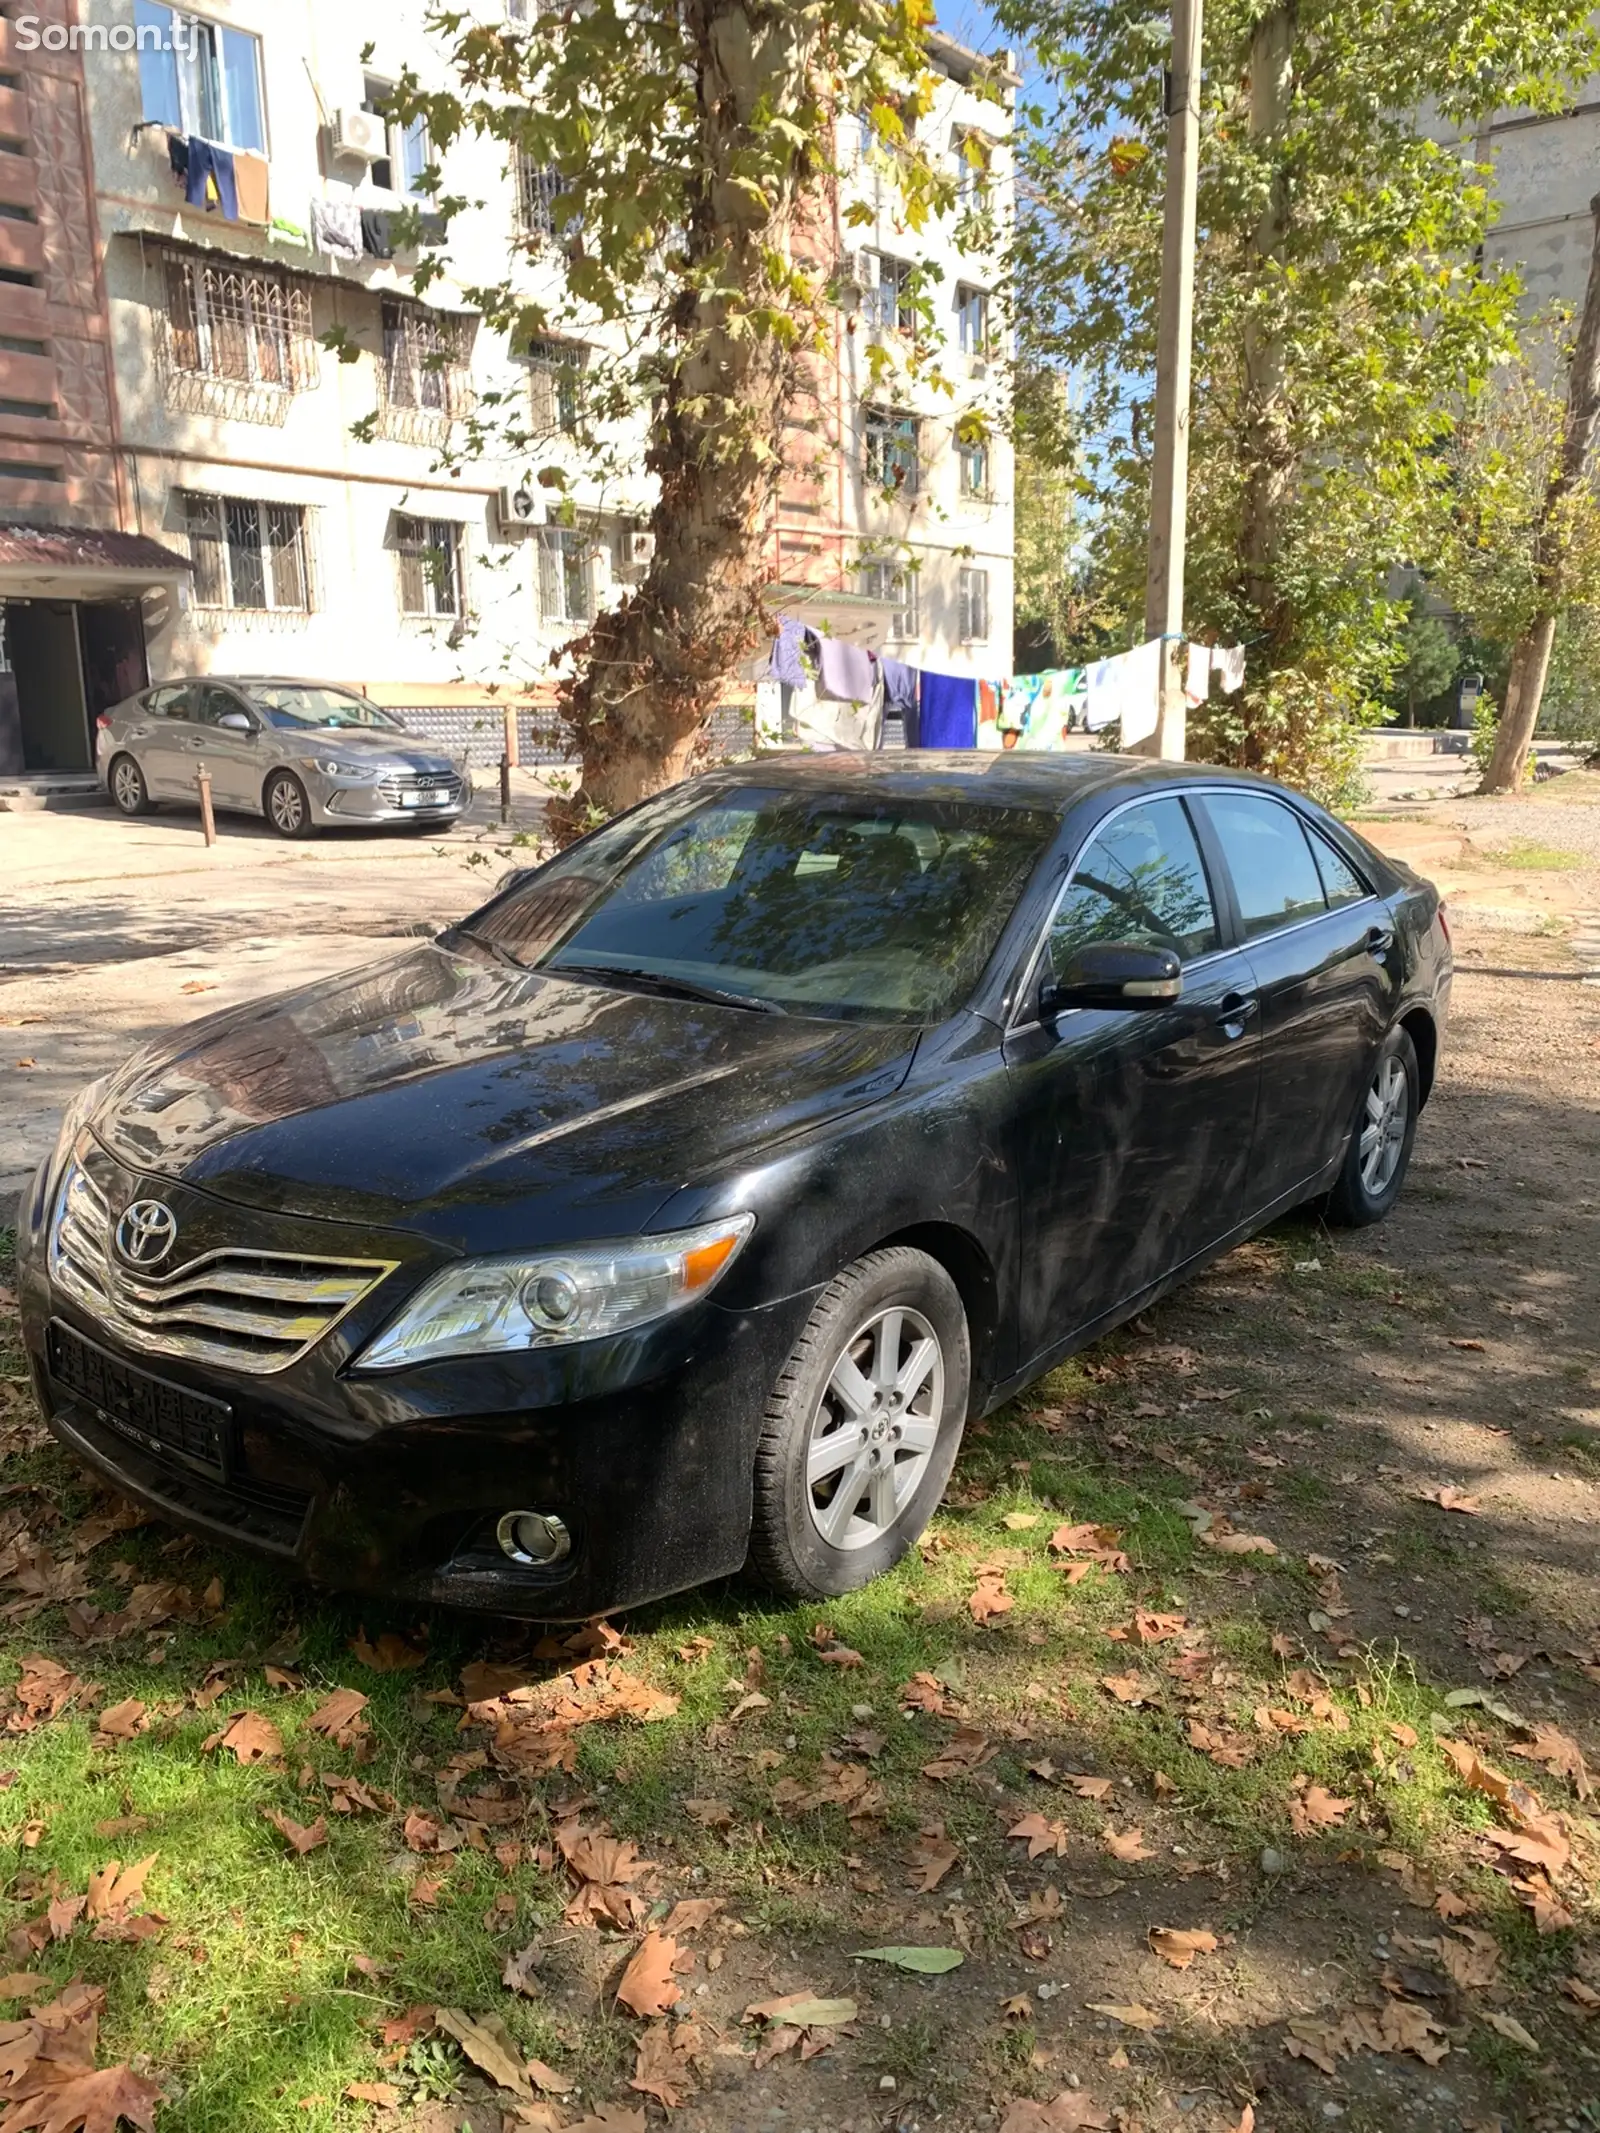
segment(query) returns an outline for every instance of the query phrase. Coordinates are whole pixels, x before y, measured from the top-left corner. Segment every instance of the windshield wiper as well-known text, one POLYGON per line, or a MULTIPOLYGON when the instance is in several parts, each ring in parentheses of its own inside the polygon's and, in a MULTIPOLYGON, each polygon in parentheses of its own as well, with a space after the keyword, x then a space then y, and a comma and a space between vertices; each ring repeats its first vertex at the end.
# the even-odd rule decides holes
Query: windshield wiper
POLYGON ((520 975, 530 974, 530 966, 524 964, 499 942, 470 926, 459 924, 449 930, 455 935, 470 940, 486 949, 499 961, 520 975))
POLYGON ((671 996, 696 1000, 769 1014, 785 1015, 788 1011, 777 1001, 638 968, 603 965, 566 964, 548 964, 543 967, 555 975, 588 978, 604 982, 611 981, 671 996))

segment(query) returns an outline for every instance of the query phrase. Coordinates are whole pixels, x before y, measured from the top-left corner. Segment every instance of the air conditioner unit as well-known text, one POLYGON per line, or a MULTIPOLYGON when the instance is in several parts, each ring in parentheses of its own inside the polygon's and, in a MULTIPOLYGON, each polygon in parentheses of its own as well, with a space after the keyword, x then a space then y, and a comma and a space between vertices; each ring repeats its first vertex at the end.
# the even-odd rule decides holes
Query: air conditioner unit
POLYGON ((546 518, 544 496, 536 486, 525 484, 500 488, 497 499, 497 514, 502 532, 512 532, 544 525, 546 518))
POLYGON ((656 537, 653 531, 637 527, 624 528, 621 545, 621 562, 625 568, 638 568, 647 566, 653 561, 656 545, 656 537))
POLYGON ((868 250, 858 250, 848 255, 846 266, 846 279, 858 289, 866 293, 876 287, 878 280, 876 255, 868 250))
POLYGON ((968 367, 970 376, 975 378, 984 377, 989 373, 990 361, 986 355, 977 354, 969 357, 968 367))
POLYGON ((382 115, 357 108, 338 110, 331 129, 331 144, 334 153, 359 158, 370 163, 381 160, 389 154, 387 121, 382 115))

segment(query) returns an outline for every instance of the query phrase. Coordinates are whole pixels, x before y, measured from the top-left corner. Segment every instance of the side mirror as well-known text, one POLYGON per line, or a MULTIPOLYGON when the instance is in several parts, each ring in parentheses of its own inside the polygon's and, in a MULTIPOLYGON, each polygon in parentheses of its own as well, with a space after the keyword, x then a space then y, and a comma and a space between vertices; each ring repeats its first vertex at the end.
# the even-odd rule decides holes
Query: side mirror
POLYGON ((244 712, 230 711, 220 715, 216 721, 217 729, 252 737, 258 729, 244 712))
POLYGON ((1040 986, 1039 1015, 1043 1021, 1070 1007, 1137 1008, 1156 1006, 1179 999, 1182 991, 1181 963, 1173 951, 1134 942, 1095 942, 1081 947, 1059 977, 1047 977, 1040 986))

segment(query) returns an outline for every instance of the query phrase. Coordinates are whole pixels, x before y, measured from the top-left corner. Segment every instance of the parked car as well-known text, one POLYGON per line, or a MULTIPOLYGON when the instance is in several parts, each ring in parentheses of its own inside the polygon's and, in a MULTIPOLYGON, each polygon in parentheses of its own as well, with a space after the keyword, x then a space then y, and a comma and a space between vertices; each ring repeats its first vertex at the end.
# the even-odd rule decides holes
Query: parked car
POLYGON ((1381 1220, 1400 1192, 1446 1019, 1452 955, 1437 893, 1300 796, 1240 775, 1110 757, 915 755, 772 760, 716 770, 642 804, 503 889, 468 921, 386 963, 214 1016, 150 1045, 77 1102, 23 1206, 20 1277, 26 1349, 54 1433, 115 1486, 194 1530, 261 1551, 331 1585, 544 1618, 586 1618, 751 1566, 786 1595, 830 1597, 888 1570, 939 1504, 965 1425, 1285 1211, 1316 1198, 1342 1223, 1381 1220))
POLYGON ((437 743, 410 733, 400 718, 355 692, 334 685, 289 679, 205 676, 164 682, 126 699, 97 720, 96 765, 114 803, 125 815, 138 816, 167 801, 199 806, 195 776, 202 764, 209 771, 214 808, 259 815, 284 838, 306 837, 323 825, 400 825, 437 828, 458 818, 472 799, 469 767, 437 743))

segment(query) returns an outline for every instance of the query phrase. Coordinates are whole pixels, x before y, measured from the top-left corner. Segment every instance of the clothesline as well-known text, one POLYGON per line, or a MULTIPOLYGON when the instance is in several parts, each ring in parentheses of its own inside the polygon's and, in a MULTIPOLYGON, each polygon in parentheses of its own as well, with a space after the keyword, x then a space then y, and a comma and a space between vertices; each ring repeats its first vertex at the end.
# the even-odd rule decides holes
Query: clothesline
MULTIPOLYGON (((1099 732, 1117 724, 1123 745, 1130 746, 1156 732, 1163 639, 1155 638, 1128 652, 1085 665, 992 681, 920 669, 849 641, 826 636, 802 619, 783 617, 770 659, 766 685, 779 691, 775 713, 769 702, 764 722, 758 690, 758 725, 763 739, 815 748, 857 751, 882 747, 885 714, 899 714, 907 748, 1060 751, 1074 732, 1099 732)), ((1220 648, 1189 640, 1185 658, 1185 691, 1191 706, 1206 702, 1214 673, 1224 694, 1236 692, 1244 680, 1244 647, 1220 648)))
MULTIPOLYGON (((189 206, 265 230, 270 241, 291 243, 336 257, 389 259, 395 255, 394 227, 400 211, 361 206, 354 198, 327 200, 315 197, 309 204, 309 232, 297 223, 271 213, 267 158, 253 152, 231 148, 200 136, 168 132, 169 164, 189 206)), ((446 219, 435 212, 418 212, 416 219, 421 242, 439 242, 445 234, 446 219)))

